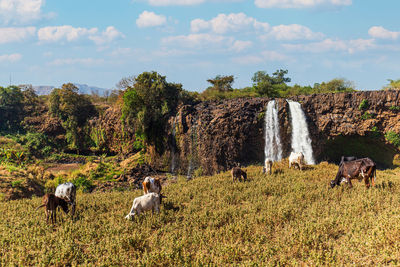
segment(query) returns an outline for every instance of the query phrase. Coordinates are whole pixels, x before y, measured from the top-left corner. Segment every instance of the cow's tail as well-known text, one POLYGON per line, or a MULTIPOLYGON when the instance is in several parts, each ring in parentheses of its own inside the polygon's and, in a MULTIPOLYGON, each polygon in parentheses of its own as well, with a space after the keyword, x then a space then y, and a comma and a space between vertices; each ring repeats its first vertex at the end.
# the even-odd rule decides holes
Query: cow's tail
POLYGON ((43 204, 39 206, 35 209, 37 210, 41 208, 42 207, 46 206, 46 204, 43 204))

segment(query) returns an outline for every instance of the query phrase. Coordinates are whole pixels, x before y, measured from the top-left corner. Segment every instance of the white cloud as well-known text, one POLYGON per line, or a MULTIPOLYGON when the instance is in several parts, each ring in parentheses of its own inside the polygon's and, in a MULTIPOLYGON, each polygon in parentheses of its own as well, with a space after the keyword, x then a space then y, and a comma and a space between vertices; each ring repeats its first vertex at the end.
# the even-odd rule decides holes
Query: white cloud
POLYGON ((298 51, 302 51, 314 53, 322 53, 332 51, 342 51, 352 53, 360 51, 364 51, 368 49, 375 48, 376 46, 373 39, 359 39, 346 41, 342 40, 333 40, 328 38, 320 42, 316 42, 307 44, 284 44, 283 47, 289 50, 298 51))
POLYGON ((380 26, 374 26, 370 28, 368 32, 371 37, 382 39, 392 39, 394 40, 400 37, 400 32, 393 32, 386 29, 380 26))
POLYGON ((63 25, 65 26, 50 26, 38 29, 38 35, 39 41, 50 42, 67 41, 72 42, 70 41, 75 41, 85 36, 97 34, 98 30, 97 28, 86 29, 88 28, 77 28, 67 25, 63 25))
POLYGON ((233 50, 239 52, 244 50, 252 46, 254 44, 250 41, 244 41, 238 40, 234 42, 231 48, 233 50))
POLYGON ((0 44, 15 42, 19 42, 24 40, 35 35, 36 31, 36 27, 24 27, 22 28, 0 28, 0 44))
POLYGON ((187 5, 185 6, 200 4, 206 1, 204 0, 148 0, 149 4, 155 6, 160 6, 179 5, 187 5))
POLYGON ((188 35, 171 36, 162 39, 162 43, 165 44, 174 44, 179 45, 185 47, 196 48, 201 48, 201 47, 224 43, 224 42, 228 41, 232 44, 233 38, 228 38, 223 36, 208 34, 190 34, 188 35))
POLYGON ((162 15, 158 15, 153 12, 145 11, 143 11, 139 16, 137 20, 136 19, 136 23, 139 28, 152 27, 161 26, 165 24, 166 24, 166 17, 162 15))
POLYGON ((292 24, 290 25, 281 25, 272 27, 271 31, 267 34, 267 36, 271 36, 277 39, 278 40, 310 40, 319 39, 323 38, 324 35, 321 33, 316 33, 312 31, 307 27, 300 25, 296 24, 292 24))
POLYGON ((10 54, 0 55, 0 62, 15 62, 19 61, 22 57, 22 55, 17 53, 13 54, 10 54))
POLYGON ((114 27, 113 26, 109 26, 108 28, 99 35, 88 36, 90 37, 88 38, 96 43, 96 45, 102 45, 106 43, 110 43, 115 40, 120 38, 124 38, 124 35, 120 32, 114 27))
POLYGON ((109 26, 106 30, 100 33, 99 32, 98 28, 82 28, 78 27, 76 28, 69 25, 65 25, 61 26, 51 26, 38 29, 38 37, 39 41, 44 42, 70 42, 77 41, 83 39, 88 39, 92 41, 97 45, 102 45, 106 43, 110 43, 116 39, 124 37, 124 35, 117 30, 113 26, 109 26))
POLYGON ((257 7, 264 8, 310 8, 324 5, 339 6, 343 6, 350 5, 352 4, 352 0, 255 0, 255 4, 257 7))
POLYGON ((269 29, 269 24, 257 21, 255 18, 249 17, 243 13, 232 13, 227 15, 225 14, 220 14, 216 17, 208 21, 200 19, 196 19, 191 21, 191 32, 199 32, 205 30, 210 30, 215 33, 222 34, 233 31, 237 31, 249 29, 259 29, 265 31, 269 29))
POLYGON ((0 21, 3 21, 6 25, 11 23, 16 24, 22 24, 31 22, 42 18, 43 14, 42 15, 41 9, 45 2, 44 0, 0 0, 0 21))
POLYGON ((284 61, 289 59, 287 56, 281 53, 275 51, 265 50, 266 51, 262 51, 260 54, 254 55, 249 55, 237 57, 234 57, 232 60, 233 62, 244 65, 257 64, 268 62, 277 61, 284 61))
POLYGON ((55 59, 54 61, 47 63, 50 65, 54 66, 73 65, 79 65, 92 66, 96 66, 100 64, 104 63, 104 61, 103 59, 83 58, 66 58, 64 59, 55 59))

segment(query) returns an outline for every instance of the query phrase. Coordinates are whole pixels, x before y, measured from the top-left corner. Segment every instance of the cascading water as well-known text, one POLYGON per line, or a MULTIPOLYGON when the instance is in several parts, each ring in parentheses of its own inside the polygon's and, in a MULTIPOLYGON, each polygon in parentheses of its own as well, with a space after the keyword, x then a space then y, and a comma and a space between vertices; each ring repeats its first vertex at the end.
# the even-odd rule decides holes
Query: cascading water
POLYGON ((315 164, 315 161, 313 157, 313 152, 311 144, 311 137, 310 139, 305 115, 301 107, 300 103, 291 100, 287 100, 291 116, 292 134, 292 140, 291 144, 292 148, 292 151, 297 152, 302 152, 307 163, 308 164, 315 164))
POLYGON ((265 115, 265 148, 264 146, 265 159, 269 159, 273 161, 278 161, 282 159, 282 147, 279 132, 278 110, 277 103, 273 100, 269 101, 265 115))

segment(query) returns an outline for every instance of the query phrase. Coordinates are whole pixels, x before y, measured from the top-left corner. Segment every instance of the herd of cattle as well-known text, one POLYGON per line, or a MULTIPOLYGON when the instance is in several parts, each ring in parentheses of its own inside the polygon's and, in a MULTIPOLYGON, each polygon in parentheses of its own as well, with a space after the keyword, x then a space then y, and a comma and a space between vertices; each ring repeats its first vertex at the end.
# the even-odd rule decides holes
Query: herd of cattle
MULTIPOLYGON (((376 164, 369 158, 364 158, 358 159, 355 157, 346 157, 342 156, 336 178, 330 182, 331 189, 337 186, 344 182, 348 183, 349 187, 352 187, 351 179, 364 180, 366 187, 369 188, 371 183, 375 187, 376 171, 376 164)), ((74 216, 76 204, 76 186, 70 182, 62 184, 58 185, 54 194, 46 194, 43 198, 43 204, 37 208, 45 207, 46 220, 48 224, 50 218, 52 223, 56 223, 56 210, 59 205, 66 214, 70 211, 68 205, 72 205, 71 212, 74 216)), ((143 187, 144 195, 138 197, 133 200, 133 204, 131 210, 125 218, 131 220, 134 216, 150 210, 158 212, 163 198, 167 198, 161 194, 162 187, 159 179, 150 177, 146 177, 142 183, 143 187)), ((289 157, 289 168, 294 167, 303 170, 305 162, 303 153, 299 152, 298 153, 292 152, 289 157)), ((239 167, 234 167, 231 172, 233 182, 242 180, 247 181, 247 173, 239 167)), ((267 174, 271 174, 273 161, 270 159, 266 159, 265 164, 262 171, 267 174)))

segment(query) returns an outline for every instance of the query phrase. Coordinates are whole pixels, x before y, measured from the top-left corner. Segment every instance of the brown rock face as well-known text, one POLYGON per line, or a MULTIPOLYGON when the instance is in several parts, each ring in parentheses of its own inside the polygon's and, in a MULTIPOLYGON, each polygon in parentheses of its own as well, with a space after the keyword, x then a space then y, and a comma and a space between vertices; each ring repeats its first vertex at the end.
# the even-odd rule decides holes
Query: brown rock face
MULTIPOLYGON (((174 164, 181 174, 190 172, 201 167, 203 174, 209 174, 229 169, 238 164, 244 165, 254 163, 262 164, 264 160, 264 116, 266 105, 270 99, 264 98, 248 98, 219 101, 203 102, 193 106, 185 106, 181 107, 176 117, 170 119, 169 139, 168 143, 170 147, 168 157, 172 159, 171 150, 175 152, 174 164), (175 123, 175 138, 171 133, 175 123)), ((345 138, 352 138, 351 143, 360 141, 360 145, 370 146, 371 142, 378 148, 382 147, 382 153, 391 153, 388 159, 398 152, 384 142, 383 134, 389 131, 400 133, 400 91, 371 91, 365 92, 326 94, 293 97, 292 100, 300 102, 305 113, 312 142, 315 158, 319 160, 331 160, 336 161, 339 153, 352 153, 358 156, 368 156, 374 158, 373 152, 357 150, 349 147, 349 151, 335 146, 336 142, 345 148, 347 143, 345 138), (361 138, 373 138, 372 142, 361 138), (360 105, 364 100, 364 106, 360 110, 360 105), (333 146, 338 151, 331 152, 333 146), (378 135, 371 137, 371 132, 378 135)), ((283 148, 283 156, 287 157, 291 150, 291 125, 289 108, 285 99, 277 99, 279 112, 280 132, 283 148)), ((379 156, 375 156, 379 164, 379 156)))

